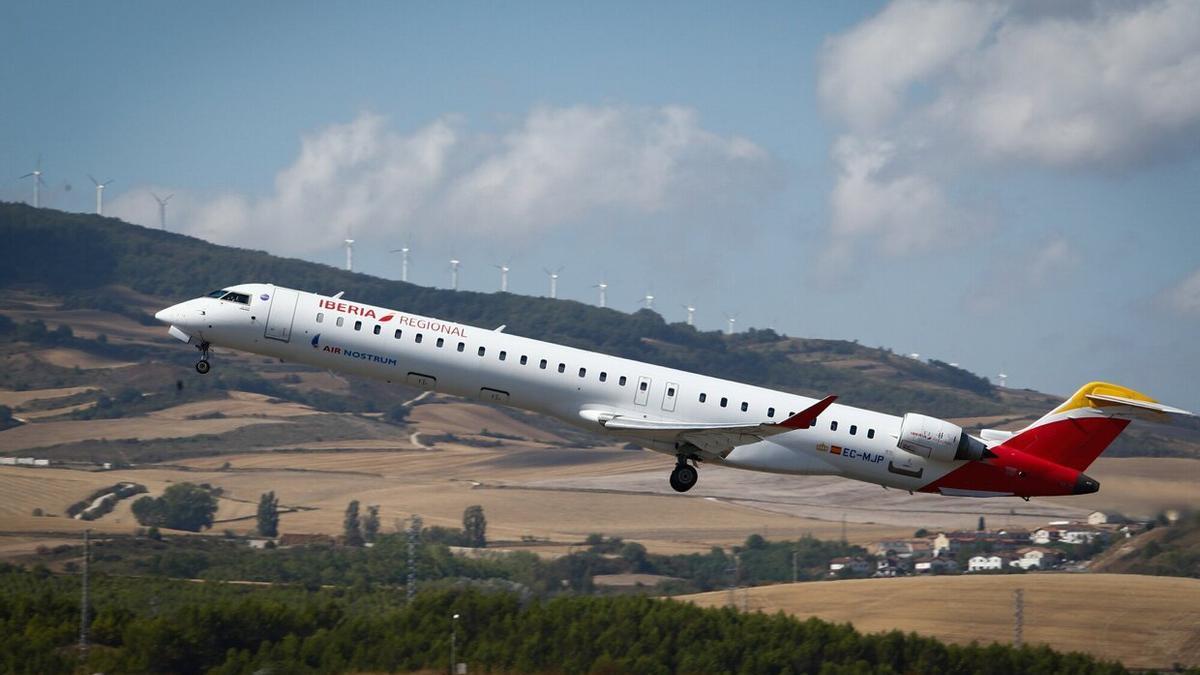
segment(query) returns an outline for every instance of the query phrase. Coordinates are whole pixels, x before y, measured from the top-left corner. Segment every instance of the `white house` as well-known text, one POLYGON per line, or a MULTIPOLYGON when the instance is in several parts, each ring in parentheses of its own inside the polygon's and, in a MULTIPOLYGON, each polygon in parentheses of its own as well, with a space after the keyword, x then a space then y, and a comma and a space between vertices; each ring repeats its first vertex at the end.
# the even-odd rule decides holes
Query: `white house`
POLYGON ((958 564, 955 560, 946 558, 932 558, 920 560, 914 563, 913 569, 916 574, 929 574, 950 573, 957 572, 958 568, 958 564))
POLYGON ((1003 570, 1011 559, 1006 556, 991 554, 993 555, 979 555, 971 557, 968 562, 968 572, 973 572, 999 570, 1003 570))
POLYGON ((1031 533, 1030 537, 1031 543, 1042 545, 1061 540, 1062 531, 1057 527, 1045 527, 1038 529, 1031 533))
POLYGON ((1070 544, 1081 544, 1090 543, 1096 539, 1102 537, 1103 533, 1098 530, 1080 527, 1074 527, 1062 532, 1060 539, 1062 542, 1070 544))
POLYGON ((1037 547, 1028 547, 1017 551, 1018 557, 1010 562, 1010 566, 1027 570, 1032 569, 1047 569, 1053 567, 1058 561, 1058 553, 1052 549, 1037 547))
POLYGON ((1109 524, 1123 524, 1127 522, 1127 519, 1119 513, 1111 512, 1095 511, 1088 515, 1087 524, 1094 526, 1109 524))

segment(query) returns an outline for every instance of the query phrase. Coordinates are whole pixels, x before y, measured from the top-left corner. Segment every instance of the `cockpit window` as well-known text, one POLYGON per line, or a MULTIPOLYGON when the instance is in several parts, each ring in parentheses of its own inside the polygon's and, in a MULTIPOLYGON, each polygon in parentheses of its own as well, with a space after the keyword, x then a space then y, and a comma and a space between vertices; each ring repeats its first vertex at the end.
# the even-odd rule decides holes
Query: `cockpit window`
POLYGON ((216 298, 220 298, 228 292, 222 289, 218 289, 209 293, 206 297, 216 298))
POLYGON ((223 301, 235 302, 248 305, 250 302, 250 296, 246 294, 234 292, 230 292, 220 299, 225 300, 223 301))

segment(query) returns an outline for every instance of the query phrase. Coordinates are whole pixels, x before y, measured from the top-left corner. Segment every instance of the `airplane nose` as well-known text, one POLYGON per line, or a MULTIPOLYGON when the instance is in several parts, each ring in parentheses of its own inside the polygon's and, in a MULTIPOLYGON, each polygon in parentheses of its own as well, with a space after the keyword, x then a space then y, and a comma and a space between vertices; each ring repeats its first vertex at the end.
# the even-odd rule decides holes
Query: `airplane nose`
POLYGON ((161 322, 169 324, 172 323, 169 317, 171 313, 170 310, 172 308, 165 308, 165 309, 158 311, 154 316, 155 319, 161 322))

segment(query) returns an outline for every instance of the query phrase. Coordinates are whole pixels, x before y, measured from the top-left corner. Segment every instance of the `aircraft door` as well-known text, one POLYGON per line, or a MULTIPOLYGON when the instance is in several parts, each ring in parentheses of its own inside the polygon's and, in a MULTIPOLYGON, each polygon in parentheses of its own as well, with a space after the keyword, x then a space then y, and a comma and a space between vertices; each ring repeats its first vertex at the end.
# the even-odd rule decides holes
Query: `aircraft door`
POLYGON ((296 307, 299 295, 297 291, 276 287, 272 298, 265 329, 264 337, 289 342, 296 307))
POLYGON ((669 412, 673 412, 676 406, 676 402, 678 395, 678 386, 676 383, 668 382, 665 389, 662 405, 662 410, 669 412))
POLYGON ((649 377, 641 376, 638 380, 638 384, 635 393, 635 404, 643 406, 647 405, 651 380, 649 377))

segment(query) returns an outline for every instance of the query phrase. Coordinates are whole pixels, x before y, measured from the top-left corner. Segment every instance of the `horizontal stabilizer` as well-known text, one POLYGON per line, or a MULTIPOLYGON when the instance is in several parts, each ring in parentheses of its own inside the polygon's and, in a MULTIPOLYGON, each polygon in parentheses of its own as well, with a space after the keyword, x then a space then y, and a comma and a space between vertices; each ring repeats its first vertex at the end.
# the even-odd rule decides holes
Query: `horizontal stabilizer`
POLYGON ((1155 402, 1099 393, 1090 393, 1085 396, 1097 407, 1103 408, 1118 407, 1132 408, 1139 411, 1147 411, 1165 415, 1188 416, 1195 416, 1191 412, 1155 402))

